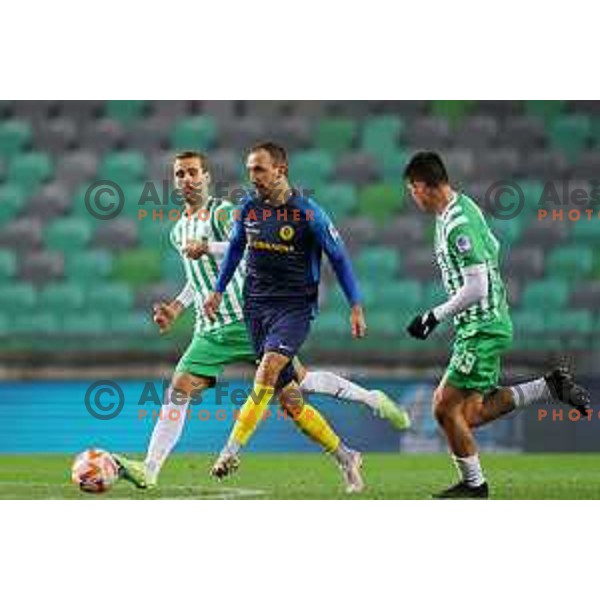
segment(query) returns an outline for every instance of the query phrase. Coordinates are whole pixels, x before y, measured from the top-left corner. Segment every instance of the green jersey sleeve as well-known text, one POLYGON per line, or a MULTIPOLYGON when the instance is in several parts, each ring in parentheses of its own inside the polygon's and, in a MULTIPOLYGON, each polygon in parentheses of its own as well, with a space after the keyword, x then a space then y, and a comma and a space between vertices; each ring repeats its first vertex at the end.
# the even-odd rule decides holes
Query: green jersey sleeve
POLYGON ((236 205, 228 201, 221 201, 211 212, 210 222, 212 231, 216 241, 227 241, 233 222, 236 205))

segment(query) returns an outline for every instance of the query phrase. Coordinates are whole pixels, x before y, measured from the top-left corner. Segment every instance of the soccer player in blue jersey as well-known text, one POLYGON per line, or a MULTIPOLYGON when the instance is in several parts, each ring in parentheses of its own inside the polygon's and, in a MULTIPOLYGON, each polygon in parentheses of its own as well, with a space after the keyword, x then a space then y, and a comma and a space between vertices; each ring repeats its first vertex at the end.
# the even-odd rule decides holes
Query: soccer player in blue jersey
POLYGON ((316 312, 322 251, 328 256, 350 306, 350 321, 352 336, 362 339, 367 329, 359 291, 345 247, 331 220, 313 199, 292 188, 288 181, 288 161, 285 149, 270 141, 252 147, 247 160, 247 170, 255 191, 244 199, 231 231, 229 248, 221 265, 215 289, 206 300, 204 307, 209 318, 215 318, 225 290, 246 251, 246 275, 244 289, 244 315, 253 345, 260 362, 255 377, 252 392, 241 409, 228 441, 210 472, 218 478, 226 476, 238 467, 240 450, 250 439, 273 397, 277 395, 281 404, 292 416, 303 431, 333 455, 341 468, 349 493, 363 490, 360 453, 345 446, 318 411, 306 403, 294 378, 293 360, 308 335, 311 322, 316 312))

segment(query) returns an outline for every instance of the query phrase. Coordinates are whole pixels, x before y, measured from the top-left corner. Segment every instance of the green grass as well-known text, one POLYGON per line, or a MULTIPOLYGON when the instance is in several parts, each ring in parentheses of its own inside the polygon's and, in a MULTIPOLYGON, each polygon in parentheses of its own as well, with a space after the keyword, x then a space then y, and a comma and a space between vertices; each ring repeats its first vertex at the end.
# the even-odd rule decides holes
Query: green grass
MULTIPOLYGON (((120 482, 108 493, 96 496, 82 493, 70 483, 69 474, 72 457, 65 455, 0 455, 0 499, 137 499, 182 498, 193 499, 240 498, 289 499, 345 499, 339 473, 330 457, 314 454, 249 454, 243 457, 241 469, 227 482, 215 482, 209 478, 208 471, 214 456, 176 454, 166 466, 161 477, 161 485, 156 491, 146 492, 135 489, 126 482, 120 482)), ((483 455, 483 463, 495 499, 600 499, 600 456, 593 454, 547 454, 499 455, 483 455)), ((431 493, 453 482, 455 478, 454 469, 446 455, 369 454, 364 457, 364 470, 367 490, 358 497, 368 499, 427 499, 431 493)))

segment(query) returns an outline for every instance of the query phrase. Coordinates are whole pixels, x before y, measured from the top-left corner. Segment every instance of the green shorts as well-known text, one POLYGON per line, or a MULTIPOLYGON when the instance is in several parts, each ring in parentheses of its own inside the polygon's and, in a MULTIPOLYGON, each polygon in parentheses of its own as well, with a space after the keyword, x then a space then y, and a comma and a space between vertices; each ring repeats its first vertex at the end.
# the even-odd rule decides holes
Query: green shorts
POLYGON ((493 389, 497 386, 500 376, 502 354, 510 348, 512 341, 512 333, 505 334, 477 332, 468 336, 457 336, 454 343, 452 356, 446 372, 447 382, 454 387, 461 389, 471 389, 485 393, 493 389))
POLYGON ((203 333, 196 333, 186 351, 180 360, 176 368, 176 372, 184 372, 194 375, 215 378, 222 374, 224 367, 233 363, 246 362, 255 363, 256 359, 245 324, 241 322, 236 322, 222 327, 216 330, 203 333))

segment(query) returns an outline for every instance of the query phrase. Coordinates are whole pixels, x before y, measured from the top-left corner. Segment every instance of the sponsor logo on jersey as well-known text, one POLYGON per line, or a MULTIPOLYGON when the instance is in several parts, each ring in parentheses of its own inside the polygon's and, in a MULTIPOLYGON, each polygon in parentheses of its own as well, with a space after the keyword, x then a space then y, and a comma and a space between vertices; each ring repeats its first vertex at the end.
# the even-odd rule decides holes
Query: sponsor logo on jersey
POLYGON ((471 248, 471 241, 467 235, 459 235, 456 240, 455 244, 457 249, 459 253, 464 253, 468 252, 471 248))
POLYGON ((293 227, 288 225, 281 227, 279 231, 279 235, 281 239, 287 242, 291 240, 294 236, 295 235, 295 231, 293 227))

